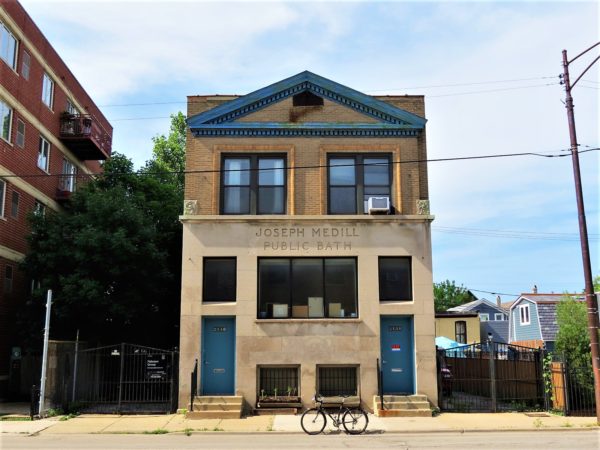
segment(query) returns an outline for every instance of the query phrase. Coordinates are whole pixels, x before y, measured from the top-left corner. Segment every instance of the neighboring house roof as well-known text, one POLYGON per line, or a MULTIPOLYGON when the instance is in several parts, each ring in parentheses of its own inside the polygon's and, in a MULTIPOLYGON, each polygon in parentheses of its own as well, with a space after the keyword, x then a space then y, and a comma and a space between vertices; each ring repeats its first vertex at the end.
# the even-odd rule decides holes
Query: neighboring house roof
POLYGON ((480 323, 480 332, 482 341, 486 339, 489 333, 493 334, 492 335, 492 340, 496 342, 507 343, 509 342, 509 323, 508 319, 503 321, 485 321, 480 323))
POLYGON ((488 307, 492 308, 498 312, 506 314, 507 312, 506 310, 489 301, 483 298, 448 309, 448 312, 455 312, 478 311, 482 305, 486 305, 488 307))
POLYGON ((425 126, 426 119, 365 94, 308 71, 304 71, 298 74, 222 104, 216 107, 188 118, 187 122, 190 129, 196 136, 220 136, 227 135, 251 137, 256 136, 375 136, 390 137, 419 135, 425 126), (309 92, 352 109, 379 121, 375 123, 368 121, 360 123, 321 122, 317 123, 305 122, 282 123, 276 122, 237 122, 240 118, 302 92, 309 92))
POLYGON ((478 313, 476 312, 438 312, 440 313, 435 313, 435 318, 452 318, 471 317, 478 317, 478 313))
MULTIPOLYGON (((543 341, 555 341, 558 330, 556 314, 556 305, 566 296, 571 297, 578 301, 584 301, 584 296, 577 294, 522 294, 510 307, 511 311, 524 301, 528 301, 536 304, 540 331, 541 335, 543 341)), ((512 321, 512 313, 508 318, 512 321)))

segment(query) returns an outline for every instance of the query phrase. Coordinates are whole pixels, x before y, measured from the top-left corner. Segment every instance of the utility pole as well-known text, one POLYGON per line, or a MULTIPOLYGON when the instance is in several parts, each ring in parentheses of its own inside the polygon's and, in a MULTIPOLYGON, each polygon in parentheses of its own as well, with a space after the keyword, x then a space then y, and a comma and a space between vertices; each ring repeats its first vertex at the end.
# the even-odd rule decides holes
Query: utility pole
POLYGON ((49 336, 50 320, 50 316, 52 300, 52 290, 47 290, 47 297, 45 321, 44 338, 43 348, 42 365, 40 385, 39 413, 40 417, 43 417, 44 411, 45 393, 47 369, 48 352, 49 336))
POLYGON ((599 41, 569 61, 566 50, 562 50, 563 66, 562 82, 565 86, 566 96, 566 107, 567 111, 573 167, 579 223, 580 238, 585 282, 585 292, 590 340, 596 407, 597 424, 600 424, 600 351, 598 335, 599 326, 598 305, 594 290, 591 267, 587 229, 581 179, 574 113, 573 99, 571 92, 574 86, 600 57, 596 57, 571 85, 569 74, 569 65, 577 59, 600 44, 599 41))

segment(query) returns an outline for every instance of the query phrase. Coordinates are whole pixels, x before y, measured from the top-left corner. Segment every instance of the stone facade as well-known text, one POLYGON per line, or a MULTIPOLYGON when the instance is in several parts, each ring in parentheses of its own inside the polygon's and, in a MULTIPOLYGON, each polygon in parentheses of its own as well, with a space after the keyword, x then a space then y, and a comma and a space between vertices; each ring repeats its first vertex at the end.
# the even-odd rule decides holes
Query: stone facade
POLYGON ((357 390, 367 408, 371 409, 370 399, 377 393, 377 360, 382 358, 381 317, 408 317, 412 326, 411 347, 402 349, 411 358, 414 393, 426 394, 431 402, 437 403, 430 224, 433 218, 428 211, 427 171, 422 96, 390 97, 369 97, 314 75, 302 73, 284 86, 277 84, 246 96, 188 96, 188 134, 186 156, 185 214, 181 216, 183 234, 179 407, 188 408, 190 391, 189 376, 197 359, 200 363, 199 382, 209 368, 204 365, 203 320, 209 317, 235 317, 235 395, 242 395, 249 406, 255 406, 261 390, 259 372, 261 366, 274 367, 299 367, 299 396, 306 407, 319 387, 318 370, 320 366, 357 366, 357 390), (258 265, 261 258, 347 258, 355 260, 356 274, 357 312, 336 317, 313 318, 303 317, 265 318, 258 313, 260 298, 258 265), (278 154, 286 163, 285 215, 221 215, 223 198, 221 176, 223 155, 278 154), (392 214, 328 214, 328 157, 333 154, 387 155, 390 159, 392 214), (204 259, 214 257, 235 258, 236 284, 235 298, 230 301, 212 302, 203 301, 204 284, 215 280, 203 279, 204 259), (408 298, 380 302, 379 265, 381 257, 407 257, 410 261, 412 291, 408 298), (223 128, 206 135, 198 133, 197 121, 213 111, 236 116, 235 107, 248 97, 268 104, 263 107, 248 107, 249 113, 225 121, 223 128), (320 94, 325 87, 329 95, 320 106, 294 106, 291 96, 272 102, 268 97, 294 88, 293 82, 306 83, 306 79, 314 85, 299 84, 300 88, 320 94), (384 136, 389 126, 378 115, 380 110, 382 117, 408 111, 408 119, 420 124, 418 130, 407 136, 384 136), (232 134, 247 126, 265 135, 249 137, 232 134), (294 133, 312 133, 303 136, 294 133))

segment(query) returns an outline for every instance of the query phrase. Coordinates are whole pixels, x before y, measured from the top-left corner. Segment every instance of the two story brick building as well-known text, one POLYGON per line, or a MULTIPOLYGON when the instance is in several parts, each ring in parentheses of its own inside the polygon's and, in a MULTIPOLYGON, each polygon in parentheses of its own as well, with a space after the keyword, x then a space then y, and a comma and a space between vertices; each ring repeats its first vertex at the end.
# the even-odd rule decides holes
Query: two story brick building
POLYGON ((424 106, 423 96, 369 96, 309 72, 304 72, 243 96, 189 96, 188 101, 188 132, 183 240, 180 360, 180 407, 189 408, 190 390, 189 376, 198 360, 198 396, 239 396, 251 407, 278 396, 296 397, 306 407, 314 394, 360 396, 368 409, 378 390, 378 377, 384 394, 420 394, 437 403, 430 223, 428 200, 424 106))
MULTIPOLYGON (((15 0, 0 2, 0 398, 7 397, 11 369, 18 369, 19 343, 15 332, 17 312, 29 296, 34 281, 25 279, 18 267, 27 250, 26 236, 28 232, 27 215, 33 211, 42 214, 48 209, 57 210, 82 181, 100 170, 99 160, 107 159, 111 152, 112 127, 21 5, 15 0)), ((13 381, 18 384, 18 372, 13 381)))

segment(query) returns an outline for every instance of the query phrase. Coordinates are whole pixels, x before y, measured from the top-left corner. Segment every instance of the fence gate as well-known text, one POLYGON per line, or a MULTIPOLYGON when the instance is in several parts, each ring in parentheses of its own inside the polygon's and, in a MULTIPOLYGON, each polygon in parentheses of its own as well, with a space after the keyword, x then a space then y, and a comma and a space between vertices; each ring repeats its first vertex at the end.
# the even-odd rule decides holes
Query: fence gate
POLYGON ((530 409, 546 408, 543 374, 543 362, 541 350, 500 343, 493 342, 468 345, 437 351, 439 402, 440 408, 445 411, 470 412, 520 411, 530 409))
POLYGON ((565 357, 558 357, 550 365, 552 388, 551 405, 553 410, 561 411, 567 416, 595 416, 595 396, 594 389, 593 370, 590 364, 577 365, 572 363, 570 365, 565 357))
POLYGON ((89 349, 69 354, 64 363, 63 402, 85 412, 110 413, 168 413, 176 410, 177 396, 178 352, 137 345, 123 343, 115 345, 89 349))

